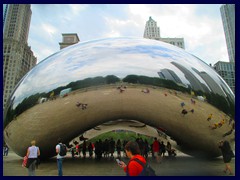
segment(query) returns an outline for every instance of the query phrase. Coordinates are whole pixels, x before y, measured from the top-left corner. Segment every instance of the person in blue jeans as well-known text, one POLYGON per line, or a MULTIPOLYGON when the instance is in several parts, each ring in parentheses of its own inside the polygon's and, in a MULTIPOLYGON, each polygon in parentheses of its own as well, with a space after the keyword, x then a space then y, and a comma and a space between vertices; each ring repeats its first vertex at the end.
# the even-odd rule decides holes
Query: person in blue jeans
POLYGON ((57 160, 58 174, 58 176, 62 176, 63 175, 62 166, 62 162, 64 157, 59 154, 60 152, 60 144, 62 144, 62 141, 60 137, 58 140, 58 144, 56 146, 57 160))

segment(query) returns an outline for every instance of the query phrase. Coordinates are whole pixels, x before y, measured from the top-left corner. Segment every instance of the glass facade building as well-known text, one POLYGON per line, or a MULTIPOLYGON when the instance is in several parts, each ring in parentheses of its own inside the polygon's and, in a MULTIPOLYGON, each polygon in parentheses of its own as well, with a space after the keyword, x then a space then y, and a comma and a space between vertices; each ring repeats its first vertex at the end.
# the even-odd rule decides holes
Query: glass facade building
POLYGON ((231 62, 222 62, 221 61, 217 62, 214 66, 214 68, 217 72, 226 82, 234 93, 235 93, 235 63, 231 62))
POLYGON ((220 9, 222 20, 225 36, 229 58, 230 63, 231 62, 235 62, 235 4, 224 4, 226 5, 222 5, 220 9))

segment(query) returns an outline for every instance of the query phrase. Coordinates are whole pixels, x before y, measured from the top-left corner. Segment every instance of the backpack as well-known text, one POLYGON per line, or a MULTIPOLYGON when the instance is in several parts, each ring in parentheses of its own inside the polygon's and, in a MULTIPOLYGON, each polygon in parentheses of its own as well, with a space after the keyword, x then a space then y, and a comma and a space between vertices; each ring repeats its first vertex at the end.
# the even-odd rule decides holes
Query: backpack
MULTIPOLYGON (((143 168, 143 169, 139 175, 137 176, 156 176, 155 171, 148 163, 144 164, 143 162, 136 158, 131 160, 131 161, 135 161, 139 163, 143 168)), ((127 176, 128 174, 128 167, 127 169, 127 176)))
POLYGON ((60 146, 60 150, 59 155, 61 156, 65 156, 67 153, 67 148, 65 144, 59 144, 60 146))

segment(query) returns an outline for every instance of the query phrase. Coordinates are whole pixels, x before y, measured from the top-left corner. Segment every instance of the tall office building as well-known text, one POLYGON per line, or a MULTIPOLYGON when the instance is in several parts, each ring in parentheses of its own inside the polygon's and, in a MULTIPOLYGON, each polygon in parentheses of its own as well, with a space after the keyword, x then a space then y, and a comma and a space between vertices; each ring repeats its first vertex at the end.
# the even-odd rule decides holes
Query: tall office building
POLYGON ((160 29, 157 25, 157 23, 158 22, 154 21, 150 16, 149 19, 146 23, 143 37, 145 38, 158 40, 161 41, 168 43, 181 48, 184 49, 185 49, 184 40, 184 38, 161 38, 160 33, 160 29))
POLYGON ((3 4, 3 30, 4 28, 4 27, 7 15, 8 9, 8 4, 3 4))
POLYGON ((226 62, 218 61, 214 66, 214 68, 218 74, 222 77, 229 86, 233 92, 234 94, 235 92, 235 63, 233 62, 226 62))
POLYGON ((157 22, 152 19, 151 16, 150 16, 148 21, 146 23, 144 33, 144 38, 153 39, 160 38, 160 28, 157 26, 157 22))
POLYGON ((29 31, 31 16, 32 13, 29 4, 8 4, 4 22, 3 43, 3 59, 4 63, 3 67, 4 79, 3 86, 4 84, 4 89, 3 96, 4 94, 3 102, 4 108, 7 101, 13 90, 22 77, 32 68, 36 65, 37 59, 34 55, 27 43, 29 31))
POLYGON ((220 9, 222 20, 225 36, 227 47, 229 59, 230 62, 235 62, 235 4, 225 4, 220 7, 220 9))

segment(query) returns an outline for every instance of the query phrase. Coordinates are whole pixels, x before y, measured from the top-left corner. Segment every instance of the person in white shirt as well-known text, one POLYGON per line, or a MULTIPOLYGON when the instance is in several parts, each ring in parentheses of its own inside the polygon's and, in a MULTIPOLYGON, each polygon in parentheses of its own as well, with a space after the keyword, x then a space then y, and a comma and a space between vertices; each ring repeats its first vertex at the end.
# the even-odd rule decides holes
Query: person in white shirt
POLYGON ((28 161, 28 175, 31 176, 35 176, 35 172, 37 160, 38 160, 38 156, 40 156, 40 152, 39 147, 36 146, 36 141, 34 140, 31 141, 31 145, 32 146, 28 147, 27 153, 28 161))

